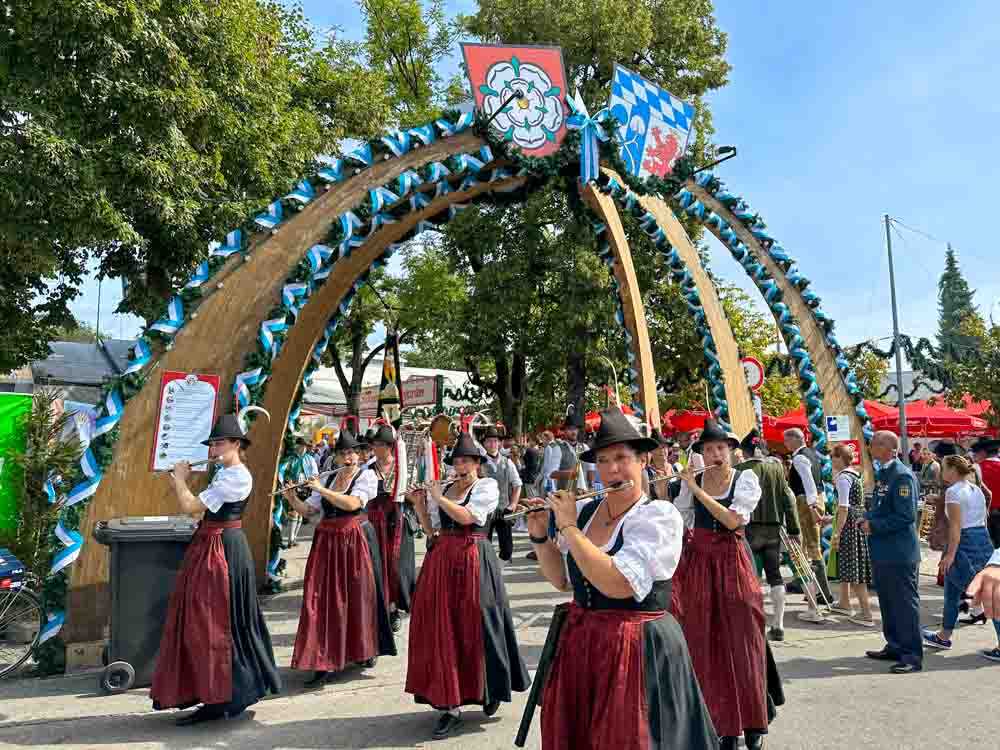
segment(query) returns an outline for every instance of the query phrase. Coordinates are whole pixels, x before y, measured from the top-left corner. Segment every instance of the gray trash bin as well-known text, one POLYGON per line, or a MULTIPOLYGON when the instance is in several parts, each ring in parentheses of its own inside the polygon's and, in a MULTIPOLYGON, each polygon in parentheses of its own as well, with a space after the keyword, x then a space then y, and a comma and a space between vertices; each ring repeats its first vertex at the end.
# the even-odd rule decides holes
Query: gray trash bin
POLYGON ((110 547, 111 624, 105 671, 101 675, 100 687, 104 692, 117 693, 136 687, 145 687, 151 685, 170 595, 188 544, 198 525, 188 516, 130 517, 98 522, 92 534, 97 541, 110 547))

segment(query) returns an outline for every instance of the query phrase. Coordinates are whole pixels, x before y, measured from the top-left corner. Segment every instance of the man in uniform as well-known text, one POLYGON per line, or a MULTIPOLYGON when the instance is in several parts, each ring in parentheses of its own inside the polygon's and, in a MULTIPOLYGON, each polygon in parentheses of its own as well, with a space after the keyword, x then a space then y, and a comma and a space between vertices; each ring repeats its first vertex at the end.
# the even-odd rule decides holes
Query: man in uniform
POLYGON ((482 466, 484 476, 497 480, 499 491, 498 506, 491 516, 489 523, 488 537, 492 543, 494 529, 497 533, 499 546, 499 559, 505 563, 510 561, 513 550, 512 528, 505 518, 507 510, 517 505, 520 499, 523 484, 516 466, 510 458, 500 451, 502 435, 494 426, 489 426, 484 434, 483 445, 486 451, 486 459, 482 466))
POLYGON ((757 475, 762 491, 761 499, 753 513, 747 531, 748 540, 753 554, 761 556, 774 610, 768 635, 771 641, 784 641, 785 585, 780 569, 781 559, 781 543, 780 528, 784 526, 789 536, 796 540, 800 533, 795 504, 795 497, 787 481, 781 461, 767 457, 758 431, 754 429, 742 440, 741 447, 746 460, 736 467, 737 472, 748 468, 757 475))
POLYGON ((879 431, 873 437, 870 448, 873 459, 879 462, 871 508, 859 526, 868 536, 874 583, 879 599, 886 645, 882 650, 865 652, 868 658, 895 662, 890 671, 896 674, 916 672, 922 670, 923 642, 920 624, 918 581, 920 557, 916 525, 916 504, 920 486, 909 468, 896 457, 898 438, 893 432, 879 431))
MULTIPOLYGON (((820 592, 827 603, 835 601, 830 590, 820 542, 820 531, 826 515, 826 501, 821 474, 819 457, 813 450, 805 445, 804 433, 798 427, 784 431, 784 445, 792 456, 792 468, 789 474, 789 484, 795 496, 800 530, 802 535, 803 551, 810 561, 820 589, 816 596, 818 601, 820 592)), ((809 610, 799 614, 800 619, 815 623, 826 622, 825 618, 810 606, 809 610)))

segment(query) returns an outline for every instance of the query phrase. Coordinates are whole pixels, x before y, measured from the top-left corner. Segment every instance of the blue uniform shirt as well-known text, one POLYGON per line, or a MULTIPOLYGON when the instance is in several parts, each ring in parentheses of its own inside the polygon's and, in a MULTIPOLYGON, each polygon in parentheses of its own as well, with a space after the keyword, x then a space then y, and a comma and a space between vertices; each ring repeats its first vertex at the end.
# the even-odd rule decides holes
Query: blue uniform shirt
POLYGON ((919 546, 916 528, 916 504, 919 497, 919 484, 910 469, 897 459, 881 466, 876 474, 871 510, 864 515, 870 523, 869 548, 872 561, 878 563, 917 564, 920 559, 919 546))

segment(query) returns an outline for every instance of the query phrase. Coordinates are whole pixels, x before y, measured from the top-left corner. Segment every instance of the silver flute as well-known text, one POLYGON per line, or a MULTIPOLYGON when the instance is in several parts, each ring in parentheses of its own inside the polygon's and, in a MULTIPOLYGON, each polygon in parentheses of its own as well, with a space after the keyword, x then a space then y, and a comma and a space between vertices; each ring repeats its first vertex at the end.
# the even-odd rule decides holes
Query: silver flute
MULTIPOLYGON (((624 481, 604 489, 588 491, 575 496, 576 501, 588 499, 610 492, 616 492, 633 488, 633 480, 624 480, 624 481)), ((530 513, 538 512, 550 509, 551 504, 547 500, 544 505, 505 515, 503 520, 509 520, 518 518, 526 515, 530 513)))

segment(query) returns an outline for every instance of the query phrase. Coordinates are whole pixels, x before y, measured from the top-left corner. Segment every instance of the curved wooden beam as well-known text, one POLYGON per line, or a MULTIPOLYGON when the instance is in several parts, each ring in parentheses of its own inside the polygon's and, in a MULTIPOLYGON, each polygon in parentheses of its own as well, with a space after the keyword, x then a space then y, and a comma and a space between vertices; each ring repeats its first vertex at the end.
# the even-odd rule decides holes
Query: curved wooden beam
MULTIPOLYGON (((109 617, 108 549, 92 540, 92 529, 98 520, 129 516, 176 514, 178 506, 166 479, 149 471, 157 408, 159 373, 165 370, 219 374, 223 389, 219 406, 220 413, 232 409, 230 389, 236 374, 243 369, 244 356, 255 350, 259 325, 280 301, 284 282, 311 246, 326 241, 332 222, 364 200, 369 189, 383 185, 406 170, 462 152, 473 152, 485 143, 478 136, 468 133, 442 139, 398 158, 380 162, 321 194, 300 212, 282 224, 276 234, 259 234, 245 263, 234 257, 222 291, 213 291, 200 303, 196 317, 188 321, 148 374, 150 383, 128 402, 118 426, 120 433, 113 460, 85 514, 79 530, 85 541, 79 558, 73 567, 68 602, 69 611, 63 637, 69 642, 100 640, 109 617)), ((259 562, 266 556, 266 541, 269 533, 270 507, 257 502, 248 507, 243 523, 259 562)), ((271 478, 251 464, 257 482, 271 485, 271 478)), ((248 434, 252 441, 267 422, 259 418, 248 434)))
POLYGON ((599 191, 592 182, 582 188, 582 196, 590 208, 595 211, 608 228, 610 246, 615 258, 613 273, 618 284, 625 326, 632 338, 639 384, 638 400, 643 410, 643 417, 647 422, 659 429, 660 419, 655 372, 644 308, 628 242, 617 208, 612 198, 599 191))
MULTIPOLYGON (((873 474, 870 454, 863 436, 861 419, 856 415, 854 400, 848 392, 835 360, 835 355, 826 342, 825 332, 816 320, 797 287, 790 282, 781 267, 761 245, 757 239, 729 209, 695 181, 689 180, 685 186, 705 207, 725 220, 753 255, 755 260, 762 265, 775 280, 782 294, 782 299, 788 307, 798 326, 815 369, 823 397, 823 410, 826 415, 849 415, 852 437, 861 447, 862 463, 870 487, 873 474)), ((712 232, 718 236, 718 230, 707 224, 712 232)))
POLYGON ((688 236, 683 226, 666 203, 658 197, 649 195, 639 197, 641 205, 654 216, 670 242, 684 261, 696 285, 714 341, 722 369, 731 425, 735 434, 742 438, 756 425, 756 416, 750 396, 750 391, 740 359, 738 346, 713 282, 702 266, 698 252, 688 236))

